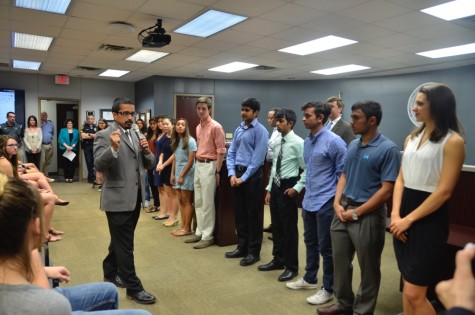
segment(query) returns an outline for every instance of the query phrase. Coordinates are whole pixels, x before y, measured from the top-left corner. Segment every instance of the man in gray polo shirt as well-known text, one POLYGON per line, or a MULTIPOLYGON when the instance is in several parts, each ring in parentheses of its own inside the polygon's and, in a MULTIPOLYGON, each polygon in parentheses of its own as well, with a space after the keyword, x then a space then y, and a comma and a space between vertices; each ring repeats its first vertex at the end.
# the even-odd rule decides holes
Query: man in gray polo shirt
POLYGON ((400 157, 399 148, 391 141, 379 133, 378 129, 382 116, 382 111, 379 103, 372 101, 356 102, 352 107, 351 124, 355 134, 360 134, 361 138, 351 142, 348 147, 346 163, 337 185, 334 206, 335 215, 331 227, 334 267, 334 290, 337 303, 330 306, 317 308, 317 313, 321 315, 334 314, 374 314, 381 279, 380 264, 385 237, 386 215, 386 208, 385 203, 392 195, 393 187, 399 171, 400 163, 400 157), (360 286, 355 296, 352 290, 352 261, 356 252, 361 270, 361 279, 360 286))

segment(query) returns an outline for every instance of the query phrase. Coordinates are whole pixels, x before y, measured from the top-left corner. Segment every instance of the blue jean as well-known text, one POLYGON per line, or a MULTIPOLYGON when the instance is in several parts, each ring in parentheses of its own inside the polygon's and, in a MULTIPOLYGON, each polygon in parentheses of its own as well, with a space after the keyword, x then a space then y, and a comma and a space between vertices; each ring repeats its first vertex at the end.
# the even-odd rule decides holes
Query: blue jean
POLYGON ((311 212, 304 209, 302 211, 302 215, 304 226, 304 240, 306 247, 306 272, 304 276, 304 280, 309 283, 313 284, 317 284, 317 275, 320 264, 320 253, 323 259, 323 288, 330 293, 333 292, 334 272, 330 231, 331 223, 334 215, 333 204, 334 198, 331 198, 328 202, 323 205, 321 209, 315 212, 311 212))
POLYGON ((81 314, 85 313, 90 314, 106 315, 110 314, 119 315, 150 315, 150 313, 144 310, 118 310, 119 305, 118 292, 116 286, 111 283, 105 282, 97 282, 95 283, 91 283, 69 287, 56 287, 54 290, 66 297, 70 302, 73 314, 81 314))
POLYGON ((146 172, 145 175, 145 200, 150 201, 151 198, 150 193, 150 188, 148 178, 148 172, 146 172))

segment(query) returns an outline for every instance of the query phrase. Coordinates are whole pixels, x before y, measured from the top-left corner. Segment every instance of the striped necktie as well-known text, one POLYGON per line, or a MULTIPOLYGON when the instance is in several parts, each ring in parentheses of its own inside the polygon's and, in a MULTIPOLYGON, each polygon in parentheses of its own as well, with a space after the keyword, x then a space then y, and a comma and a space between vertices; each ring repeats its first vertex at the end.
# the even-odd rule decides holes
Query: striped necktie
POLYGON ((273 180, 274 184, 278 186, 276 187, 280 187, 281 185, 281 176, 280 172, 281 170, 281 166, 283 151, 283 146, 285 141, 283 137, 281 140, 281 145, 278 156, 276 164, 276 173, 273 180))

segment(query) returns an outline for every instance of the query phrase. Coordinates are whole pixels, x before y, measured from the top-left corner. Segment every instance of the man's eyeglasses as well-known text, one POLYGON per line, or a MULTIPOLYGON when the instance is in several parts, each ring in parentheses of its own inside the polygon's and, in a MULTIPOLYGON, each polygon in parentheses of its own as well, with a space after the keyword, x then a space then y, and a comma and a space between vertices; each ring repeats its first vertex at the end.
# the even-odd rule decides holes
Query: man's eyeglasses
POLYGON ((18 147, 18 144, 7 144, 9 145, 5 145, 8 147, 18 147))
POLYGON ((129 116, 129 115, 134 117, 138 114, 135 112, 131 112, 126 111, 122 112, 116 112, 122 116, 129 116))

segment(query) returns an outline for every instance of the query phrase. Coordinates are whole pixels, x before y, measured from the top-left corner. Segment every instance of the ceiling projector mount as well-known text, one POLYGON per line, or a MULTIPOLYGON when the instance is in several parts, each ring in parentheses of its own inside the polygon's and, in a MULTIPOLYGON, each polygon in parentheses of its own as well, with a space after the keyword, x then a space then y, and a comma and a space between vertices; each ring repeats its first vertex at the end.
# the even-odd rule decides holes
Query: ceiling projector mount
POLYGON ((162 19, 157 19, 157 23, 153 26, 145 29, 141 31, 138 35, 138 39, 140 43, 141 43, 143 47, 154 48, 159 48, 170 44, 171 40, 171 36, 165 33, 165 29, 162 28, 162 19))

